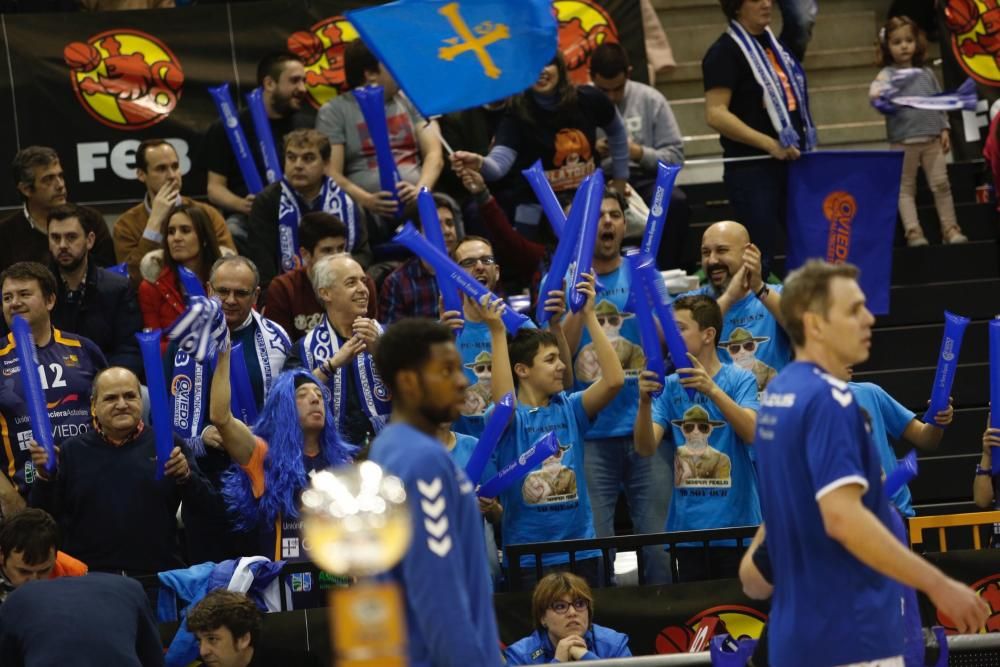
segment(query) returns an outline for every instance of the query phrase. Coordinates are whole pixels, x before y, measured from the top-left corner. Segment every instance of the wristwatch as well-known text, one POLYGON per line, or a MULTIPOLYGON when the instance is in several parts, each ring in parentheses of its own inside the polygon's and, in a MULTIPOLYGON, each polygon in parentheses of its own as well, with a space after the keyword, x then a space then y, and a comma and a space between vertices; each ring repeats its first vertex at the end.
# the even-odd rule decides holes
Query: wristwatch
POLYGON ((976 476, 991 476, 993 472, 989 469, 984 469, 977 463, 975 471, 976 476))
POLYGON ((761 288, 757 291, 755 295, 758 300, 761 300, 767 297, 770 292, 770 290, 766 282, 763 283, 761 288))

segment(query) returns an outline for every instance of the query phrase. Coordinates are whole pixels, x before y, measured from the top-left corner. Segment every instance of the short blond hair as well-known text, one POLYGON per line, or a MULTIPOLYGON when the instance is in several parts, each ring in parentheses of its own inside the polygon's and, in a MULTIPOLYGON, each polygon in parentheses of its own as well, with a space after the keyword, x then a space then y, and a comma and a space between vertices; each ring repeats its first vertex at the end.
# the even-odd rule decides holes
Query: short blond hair
POLYGON ((815 312, 827 316, 830 305, 830 283, 837 277, 857 280, 860 270, 850 263, 834 264, 819 260, 811 260, 788 275, 785 280, 781 296, 780 309, 784 327, 794 346, 801 347, 805 344, 803 317, 806 312, 815 312))

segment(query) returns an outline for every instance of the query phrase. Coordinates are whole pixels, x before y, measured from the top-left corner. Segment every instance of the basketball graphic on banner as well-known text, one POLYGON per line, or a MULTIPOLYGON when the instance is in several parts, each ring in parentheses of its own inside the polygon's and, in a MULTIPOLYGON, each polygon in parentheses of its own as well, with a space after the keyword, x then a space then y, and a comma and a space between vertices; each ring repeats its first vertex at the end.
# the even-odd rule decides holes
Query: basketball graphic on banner
POLYGON ((559 26, 559 48, 565 58, 571 83, 578 85, 589 83, 589 68, 590 56, 597 47, 606 41, 619 42, 617 29, 608 12, 594 0, 555 0, 552 4, 559 26))
POLYGON ((306 82, 307 97, 311 106, 318 108, 347 89, 344 68, 344 49, 347 42, 357 39, 359 35, 355 29, 344 17, 336 16, 327 18, 313 25, 306 31, 296 31, 288 37, 286 43, 288 50, 302 59, 306 69, 306 82))
POLYGON ((981 0, 946 0, 944 8, 945 22, 951 34, 951 43, 954 56, 964 71, 979 83, 992 86, 1000 86, 1000 9, 994 1, 985 2, 981 0))

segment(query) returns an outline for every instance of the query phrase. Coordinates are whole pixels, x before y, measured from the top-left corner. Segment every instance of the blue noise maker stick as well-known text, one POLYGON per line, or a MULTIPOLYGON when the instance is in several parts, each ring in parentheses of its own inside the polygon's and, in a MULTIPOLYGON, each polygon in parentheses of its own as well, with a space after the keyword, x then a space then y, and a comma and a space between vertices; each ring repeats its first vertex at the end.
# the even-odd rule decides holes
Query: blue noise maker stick
MULTIPOLYGON (((491 302, 498 297, 482 285, 440 250, 436 248, 410 223, 406 223, 401 231, 393 238, 394 242, 404 245, 433 267, 439 276, 445 277, 479 304, 482 296, 488 296, 491 302)), ((508 307, 502 315, 502 319, 508 331, 513 335, 522 326, 530 320, 508 307)))
POLYGON ((604 189, 604 181, 603 170, 597 169, 582 188, 586 188, 582 226, 575 251, 575 255, 567 280, 567 286, 570 308, 575 314, 581 310, 586 301, 586 296, 575 288, 583 273, 593 274, 593 254, 600 217, 600 210, 604 189))
POLYGON ((509 463, 494 477, 482 485, 477 491, 478 497, 495 498, 505 490, 525 477, 537 466, 541 464, 544 460, 557 453, 559 447, 557 438, 553 432, 548 432, 536 441, 531 448, 518 457, 515 461, 509 463))
POLYGON ((523 175, 533 190, 557 238, 561 238, 566 224, 566 217, 543 170, 540 158, 527 169, 522 170, 523 175))
POLYGON ((229 91, 229 83, 224 83, 219 86, 207 88, 218 110, 227 137, 229 141, 244 181, 250 194, 257 194, 264 188, 244 132, 239 122, 238 113, 229 91))
POLYGON ((508 424, 514 409, 514 398, 512 393, 508 392, 496 403, 473 452, 466 466, 466 475, 474 485, 478 485, 486 465, 508 424))
POLYGON ((11 327, 15 343, 15 349, 21 372, 25 403, 28 409, 33 439, 47 451, 48 459, 45 469, 46 475, 51 476, 57 464, 51 423, 47 409, 38 369, 39 365, 36 348, 29 324, 21 315, 15 315, 12 321, 11 327))
POLYGON ((946 409, 949 404, 949 398, 955 377, 964 332, 969 322, 969 318, 956 315, 945 310, 945 325, 929 406, 922 419, 926 423, 936 427, 941 428, 934 419, 935 415, 940 411, 946 409))
MULTIPOLYGON (((535 321, 539 327, 544 327, 551 317, 551 313, 545 310, 544 301, 550 291, 562 288, 564 279, 574 255, 581 229, 587 191, 582 183, 575 194, 563 233, 559 239, 548 270, 540 286, 535 321)), ((575 284, 566 284, 567 290, 574 290, 575 284)))
MULTIPOLYGON (((652 291, 651 287, 646 285, 645 276, 641 275, 638 266, 642 261, 652 261, 650 257, 639 253, 629 253, 627 257, 632 277, 631 283, 632 297, 634 304, 632 308, 639 328, 642 348, 646 359, 646 369, 656 373, 658 381, 663 385, 665 373, 665 365, 660 338, 656 328, 653 312, 648 294, 652 291)), ((662 393, 662 389, 651 393, 654 398, 662 393)))
POLYGON ((196 274, 185 266, 178 266, 178 278, 183 288, 188 301, 193 297, 205 297, 206 295, 203 284, 196 274))
POLYGON ((233 414, 241 421, 248 425, 253 425, 258 416, 256 404, 250 382, 249 373, 243 353, 242 342, 232 346, 230 357, 231 406, 233 414))
MULTIPOLYGON (((448 253, 442 230, 436 204, 431 193, 427 188, 423 186, 418 195, 418 206, 423 234, 431 244, 438 248, 442 253, 448 253)), ((445 310, 463 313, 462 299, 455 284, 442 274, 436 273, 435 276, 444 305, 445 310)))
POLYGON ((656 257, 661 243, 667 214, 669 209, 670 198, 675 180, 682 167, 681 165, 667 164, 660 161, 657 166, 657 173, 652 200, 649 202, 650 208, 640 248, 643 252, 651 257, 656 257))
POLYGON ((283 179, 282 163, 280 159, 262 97, 263 91, 259 86, 245 96, 251 116, 265 168, 265 177, 268 183, 273 183, 283 179))
POLYGON ((394 199, 398 200, 396 193, 396 185, 401 179, 390 145, 386 120, 383 87, 378 85, 371 85, 353 89, 352 92, 357 100, 369 132, 375 151, 381 189, 391 193, 394 199))
POLYGON ((155 444, 157 459, 156 480, 164 479, 164 469, 173 447, 173 430, 163 367, 160 354, 161 329, 153 329, 136 333, 144 366, 150 402, 150 410, 155 438, 155 444))

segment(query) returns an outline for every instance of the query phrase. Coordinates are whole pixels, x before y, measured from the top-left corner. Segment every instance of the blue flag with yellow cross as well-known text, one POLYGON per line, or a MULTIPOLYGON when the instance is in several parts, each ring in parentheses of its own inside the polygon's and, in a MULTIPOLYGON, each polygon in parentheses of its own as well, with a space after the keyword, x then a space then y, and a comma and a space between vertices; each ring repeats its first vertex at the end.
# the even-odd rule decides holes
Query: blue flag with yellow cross
POLYGON ((432 116, 474 107, 521 92, 534 83, 543 67, 551 61, 557 49, 557 24, 550 0, 399 0, 385 5, 347 12, 347 17, 371 51, 388 70, 422 115, 432 116))

